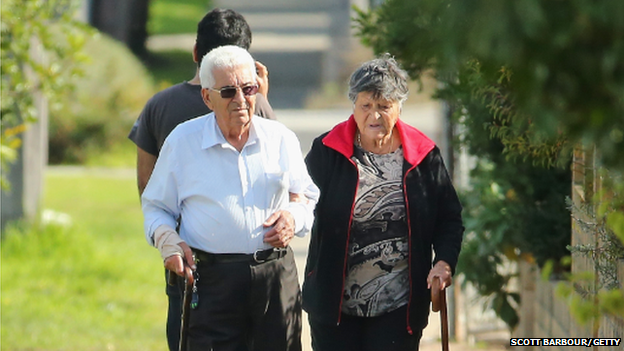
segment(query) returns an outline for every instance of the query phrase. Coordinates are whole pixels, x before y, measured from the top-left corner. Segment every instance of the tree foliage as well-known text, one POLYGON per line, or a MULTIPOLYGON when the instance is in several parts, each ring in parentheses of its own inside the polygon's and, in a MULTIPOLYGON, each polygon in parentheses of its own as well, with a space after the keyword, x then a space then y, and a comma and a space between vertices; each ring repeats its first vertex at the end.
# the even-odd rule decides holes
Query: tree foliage
POLYGON ((50 101, 52 108, 58 107, 54 104, 57 97, 72 88, 72 78, 81 72, 78 63, 87 59, 80 51, 89 33, 86 27, 73 17, 75 6, 73 0, 3 0, 1 11, 1 68, 2 76, 1 99, 1 117, 2 187, 8 187, 6 176, 9 166, 9 162, 15 159, 17 149, 20 145, 19 134, 27 128, 28 123, 36 121, 38 112, 35 106, 35 95, 41 93, 50 101))
POLYGON ((598 2, 590 0, 551 1, 530 0, 388 0, 373 12, 360 12, 356 20, 364 41, 378 53, 387 52, 394 54, 415 78, 427 68, 434 68, 440 73, 452 71, 472 60, 477 60, 485 71, 497 71, 504 67, 510 72, 509 88, 523 123, 534 123, 539 131, 553 137, 563 133, 574 142, 581 141, 597 145, 605 165, 624 169, 624 41, 624 2, 617 0, 606 0, 598 2))
MULTIPOLYGON (((500 138, 494 137, 504 125, 500 121, 513 118, 513 106, 502 102, 507 95, 504 76, 506 72, 494 72, 490 74, 481 71, 478 63, 473 61, 458 71, 453 81, 449 81, 436 94, 454 107, 455 117, 463 130, 456 142, 477 159, 470 173, 470 188, 461 191, 467 235, 458 264, 458 271, 466 277, 465 281, 472 283, 481 295, 489 297, 490 306, 512 329, 518 322, 517 310, 520 295, 511 281, 518 274, 509 263, 522 259, 534 262, 541 266, 551 259, 558 261, 568 254, 566 247, 570 242, 570 222, 564 198, 570 194, 571 174, 566 168, 545 168, 529 159, 506 157, 505 152, 506 147, 500 138)), ((517 129, 509 128, 510 135, 519 133, 517 129)), ((561 274, 562 268, 557 266, 557 273, 561 274)))

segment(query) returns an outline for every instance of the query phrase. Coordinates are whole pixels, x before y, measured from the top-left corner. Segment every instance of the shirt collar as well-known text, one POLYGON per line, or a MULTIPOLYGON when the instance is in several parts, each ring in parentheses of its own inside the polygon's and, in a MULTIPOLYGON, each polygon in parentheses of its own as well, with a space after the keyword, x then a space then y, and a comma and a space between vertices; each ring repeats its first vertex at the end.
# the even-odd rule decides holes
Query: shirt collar
MULTIPOLYGON (((202 149, 207 149, 217 145, 224 147, 230 146, 230 145, 224 136, 216 121, 216 117, 213 111, 206 116, 206 121, 203 128, 202 149)), ((256 121, 258 116, 253 116, 251 120, 251 124, 249 133, 249 137, 245 145, 246 146, 254 144, 264 137, 264 133, 261 128, 258 128, 256 121)))

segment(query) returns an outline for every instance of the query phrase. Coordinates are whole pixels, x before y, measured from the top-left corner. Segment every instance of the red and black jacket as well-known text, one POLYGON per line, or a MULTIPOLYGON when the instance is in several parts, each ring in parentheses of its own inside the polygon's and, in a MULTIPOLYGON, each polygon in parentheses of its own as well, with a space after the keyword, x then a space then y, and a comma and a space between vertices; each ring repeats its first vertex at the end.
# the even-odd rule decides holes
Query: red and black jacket
MULTIPOLYGON (((357 127, 352 115, 348 120, 337 125, 331 131, 316 138, 306 158, 309 173, 321 192, 315 211, 315 221, 312 231, 303 286, 303 307, 314 320, 330 324, 339 324, 352 216, 359 177, 357 167, 351 159, 354 147, 353 143, 357 127)), ((409 332, 422 329, 427 325, 430 299, 426 279, 433 263, 442 260, 448 263, 454 271, 459 253, 464 229, 461 217, 462 208, 444 164, 439 150, 432 141, 419 131, 399 120, 396 125, 402 143, 404 156, 403 175, 403 190, 407 216, 409 246, 410 294, 407 318, 409 332), (432 258, 432 247, 436 257, 432 258)))

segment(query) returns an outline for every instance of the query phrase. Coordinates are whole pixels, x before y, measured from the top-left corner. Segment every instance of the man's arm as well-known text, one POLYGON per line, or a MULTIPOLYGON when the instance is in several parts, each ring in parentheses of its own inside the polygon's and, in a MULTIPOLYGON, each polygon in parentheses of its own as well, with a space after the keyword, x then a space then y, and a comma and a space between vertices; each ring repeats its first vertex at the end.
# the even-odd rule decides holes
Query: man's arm
POLYGON ((149 180, 154 168, 157 158, 156 156, 151 154, 137 146, 137 179, 139 194, 141 196, 149 180))
POLYGON ((156 229, 162 225, 167 225, 172 228, 177 228, 177 219, 180 215, 180 207, 178 201, 177 187, 175 183, 175 175, 178 165, 176 157, 170 154, 169 148, 166 143, 160 155, 152 170, 143 177, 145 186, 141 191, 141 206, 143 211, 145 232, 147 241, 153 246, 156 244, 154 236, 156 229))

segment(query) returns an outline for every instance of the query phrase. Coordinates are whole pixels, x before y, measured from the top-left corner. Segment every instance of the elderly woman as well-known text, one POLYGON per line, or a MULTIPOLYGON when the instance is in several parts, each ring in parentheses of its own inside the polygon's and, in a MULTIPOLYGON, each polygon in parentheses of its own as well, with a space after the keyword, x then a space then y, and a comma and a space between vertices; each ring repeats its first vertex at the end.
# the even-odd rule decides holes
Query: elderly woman
POLYGON ((314 141, 306 160, 310 175, 322 192, 317 204, 303 288, 303 306, 309 316, 314 351, 416 350, 428 319, 431 281, 439 278, 442 288, 450 285, 460 249, 463 232, 460 204, 438 149, 432 140, 399 119, 403 103, 408 96, 407 75, 389 55, 365 63, 352 74, 349 85, 349 97, 353 104, 353 115, 314 141))

